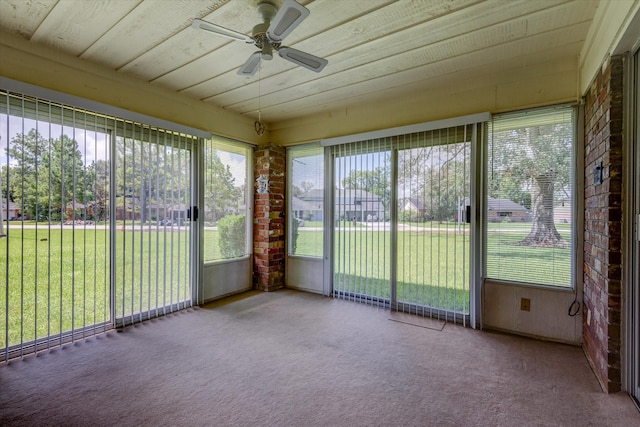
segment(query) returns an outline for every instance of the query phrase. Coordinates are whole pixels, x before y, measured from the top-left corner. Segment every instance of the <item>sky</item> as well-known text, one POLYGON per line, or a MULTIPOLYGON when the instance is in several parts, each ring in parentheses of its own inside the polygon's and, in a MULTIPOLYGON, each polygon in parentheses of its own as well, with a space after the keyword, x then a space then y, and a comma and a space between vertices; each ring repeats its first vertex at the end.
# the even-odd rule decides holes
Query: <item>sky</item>
POLYGON ((58 139, 64 134, 78 142, 79 148, 83 156, 85 164, 89 164, 95 160, 103 160, 107 158, 108 144, 108 135, 104 133, 76 128, 68 127, 63 128, 61 125, 14 116, 9 116, 5 114, 0 114, 0 165, 7 165, 7 153, 6 151, 11 140, 21 133, 28 133, 31 129, 35 129, 45 138, 50 138, 58 139))

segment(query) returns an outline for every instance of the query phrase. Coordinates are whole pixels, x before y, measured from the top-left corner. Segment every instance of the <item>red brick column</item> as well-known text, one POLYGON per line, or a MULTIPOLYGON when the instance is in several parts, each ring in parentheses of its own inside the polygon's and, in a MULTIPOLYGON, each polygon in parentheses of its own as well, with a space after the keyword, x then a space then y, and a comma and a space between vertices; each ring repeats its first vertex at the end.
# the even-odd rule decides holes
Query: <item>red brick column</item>
POLYGON ((255 153, 255 163, 254 222, 254 288, 266 291, 271 291, 284 287, 285 237, 285 148, 276 145, 270 144, 258 148, 255 153))
POLYGON ((622 122, 623 66, 621 57, 612 57, 606 70, 601 70, 592 84, 586 97, 585 116, 585 209, 583 347, 588 359, 604 390, 608 392, 616 392, 621 390, 621 296, 622 292, 621 255, 622 236, 621 231, 622 205, 622 122), (602 164, 602 184, 594 182, 594 169, 602 164))

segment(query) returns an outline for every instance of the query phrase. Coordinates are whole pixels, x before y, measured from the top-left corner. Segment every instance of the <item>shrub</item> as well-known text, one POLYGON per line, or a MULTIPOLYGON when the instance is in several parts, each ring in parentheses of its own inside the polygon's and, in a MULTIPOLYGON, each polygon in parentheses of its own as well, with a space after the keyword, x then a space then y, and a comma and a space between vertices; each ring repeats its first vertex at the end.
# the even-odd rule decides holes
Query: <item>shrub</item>
POLYGON ((222 258, 233 258, 245 256, 246 236, 245 215, 228 215, 218 221, 218 231, 219 245, 221 252, 222 258))

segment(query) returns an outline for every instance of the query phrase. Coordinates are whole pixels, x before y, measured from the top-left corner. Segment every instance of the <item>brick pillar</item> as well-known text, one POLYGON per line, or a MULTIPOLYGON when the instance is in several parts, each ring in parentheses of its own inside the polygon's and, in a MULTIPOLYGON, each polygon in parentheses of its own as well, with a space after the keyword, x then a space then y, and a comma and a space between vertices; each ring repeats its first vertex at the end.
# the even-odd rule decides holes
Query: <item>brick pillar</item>
POLYGON ((584 270, 583 347, 588 359, 604 390, 608 392, 616 392, 621 390, 621 307, 622 279, 621 270, 622 164, 622 124, 623 64, 620 56, 611 58, 606 69, 599 71, 586 96, 585 117, 585 205, 584 270), (602 163, 602 184, 594 182, 594 170, 602 163))
POLYGON ((254 204, 254 288, 266 291, 271 291, 284 287, 285 236, 285 152, 284 148, 273 144, 258 147, 255 153, 255 181, 254 204))

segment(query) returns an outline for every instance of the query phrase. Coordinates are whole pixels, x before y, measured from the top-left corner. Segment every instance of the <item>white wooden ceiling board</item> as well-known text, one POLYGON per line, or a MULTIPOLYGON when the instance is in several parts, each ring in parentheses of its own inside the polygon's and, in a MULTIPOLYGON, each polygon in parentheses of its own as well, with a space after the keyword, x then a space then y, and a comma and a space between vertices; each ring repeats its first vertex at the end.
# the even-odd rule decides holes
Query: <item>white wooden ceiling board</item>
MULTIPOLYGON (((300 85, 313 80, 321 80, 320 85, 324 79, 353 67, 354 58, 358 58, 358 63, 362 63, 364 58, 367 64, 365 73, 372 69, 378 69, 373 63, 380 60, 385 60, 392 57, 397 58, 399 54, 418 48, 432 49, 428 47, 456 36, 461 37, 479 29, 486 32, 490 31, 489 26, 495 22, 496 12, 482 5, 457 11, 440 19, 417 25, 368 43, 363 44, 328 57, 331 65, 313 79, 309 79, 307 74, 294 67, 285 72, 261 78, 261 94, 265 96, 279 91, 282 96, 290 96, 281 92, 285 86, 297 92, 301 89, 300 85), (462 31, 463 36, 459 36, 462 31)), ((526 1, 519 2, 512 1, 505 4, 500 14, 501 24, 519 27, 523 20, 513 20, 540 10, 546 3, 526 1)), ((249 83, 204 100, 233 108, 239 103, 254 98, 257 92, 256 79, 249 83)), ((417 63, 406 62, 403 58, 402 62, 392 63, 391 67, 416 66, 422 64, 422 59, 416 59, 417 63)), ((545 13, 566 13, 566 5, 561 8, 555 8, 545 13)), ((446 45, 444 51, 450 49, 446 45)), ((469 36, 465 39, 474 38, 469 36)))
POLYGON ((136 58, 168 38, 189 26, 193 16, 205 15, 218 7, 219 3, 208 0, 174 0, 165 2, 149 1, 144 1, 114 26, 102 37, 81 55, 81 58, 104 64, 113 69, 117 69, 136 58))
MULTIPOLYGON (((60 50, 140 79, 246 115, 256 116, 259 92, 263 120, 274 123, 362 102, 377 102, 426 90, 441 90, 438 85, 465 85, 460 79, 485 74, 487 83, 497 76, 509 76, 505 69, 513 70, 514 78, 524 74, 531 78, 530 68, 541 70, 541 63, 553 66, 577 57, 600 2, 595 0, 300 0, 312 13, 287 39, 284 44, 329 59, 329 64, 322 73, 317 74, 277 57, 263 65, 259 75, 249 78, 238 76, 236 71, 256 48, 205 32, 193 30, 190 25, 193 18, 201 18, 249 35, 260 19, 255 8, 258 0, 0 0, 0 30, 16 34, 32 42, 60 50)), ((283 0, 274 0, 279 6, 283 0)))
MULTIPOLYGON (((229 44, 233 44, 242 49, 242 44, 223 37, 220 37, 205 31, 198 31, 188 26, 172 37, 159 44, 120 68, 120 71, 126 72, 149 81, 154 81, 180 69, 184 66, 189 67, 186 74, 196 69, 198 65, 188 66, 199 61, 207 55, 214 55, 214 62, 220 62, 220 58, 216 58, 218 49, 229 44)), ((240 32, 246 31, 250 33, 252 27, 259 20, 253 3, 249 1, 230 1, 212 12, 204 16, 192 16, 192 18, 198 18, 230 28, 240 32), (239 26, 232 28, 230 24, 239 26)), ((173 84, 167 81, 167 87, 176 88, 181 86, 173 84)), ((208 66, 210 62, 204 61, 200 66, 208 66)))
MULTIPOLYGON (((386 88, 373 92, 360 92, 349 98, 340 98, 318 104, 302 103, 302 107, 295 113, 288 109, 284 111, 262 112, 262 120, 270 124, 270 129, 274 130, 274 123, 278 127, 289 127, 285 124, 301 120, 307 117, 324 114, 333 111, 348 111, 350 107, 367 104, 374 105, 378 103, 384 103, 388 100, 395 100, 404 98, 411 99, 421 95, 429 103, 429 92, 442 93, 447 87, 454 93, 462 93, 480 89, 478 77, 474 70, 463 70, 448 75, 441 75, 429 81, 427 86, 424 82, 419 87, 414 84, 393 88, 386 88), (278 117, 277 121, 271 121, 269 117, 278 117), (470 85, 465 84, 466 81, 472 82, 470 85)), ((495 80, 498 76, 502 77, 506 76, 505 67, 494 71, 489 75, 481 75, 488 86, 497 87, 495 80)), ((521 75, 528 70, 516 69, 510 70, 521 75)), ((459 98, 456 102, 462 105, 467 103, 464 98, 459 98)), ((530 77, 540 78, 540 75, 530 77)), ((246 115, 254 118, 253 114, 246 115)), ((412 118, 409 122, 416 122, 412 118)), ((566 57, 563 63, 567 64, 566 57)), ((539 72, 540 68, 535 68, 539 72)), ((408 116, 412 113, 408 111, 408 116)))
MULTIPOLYGON (((380 35, 392 34, 400 28, 409 28, 419 23, 438 18, 454 12, 460 8, 465 8, 478 3, 471 1, 460 1, 443 10, 442 4, 431 2, 397 2, 364 15, 358 13, 354 19, 345 19, 344 24, 330 29, 311 39, 307 39, 292 46, 298 49, 329 59, 329 64, 321 75, 329 75, 334 68, 330 54, 338 52, 347 52, 355 46, 372 42, 376 43, 368 49, 382 48, 384 43, 379 40, 380 35)), ((203 99, 211 100, 212 96, 226 92, 235 87, 247 85, 247 81, 238 84, 238 76, 233 72, 210 80, 205 80, 197 84, 185 87, 184 93, 203 99)), ((319 76, 284 61, 287 65, 274 67, 274 63, 282 59, 275 58, 271 62, 263 64, 261 71, 261 78, 266 79, 270 76, 289 69, 295 69, 300 78, 307 80, 316 79, 319 76)), ((346 53, 351 65, 346 66, 355 66, 363 61, 363 57, 346 53)), ((289 85, 287 78, 281 80, 285 86, 289 85)), ((325 20, 321 15, 316 18, 321 21, 325 20)), ((314 18, 320 14, 312 15, 307 20, 314 18)), ((273 85, 279 86, 278 82, 273 85)))
MULTIPOLYGON (((568 54, 580 46, 581 42, 575 46, 567 45, 552 50, 553 56, 561 59, 551 62, 544 62, 547 55, 543 52, 520 58, 521 63, 525 63, 530 60, 531 64, 523 68, 520 64, 512 68, 503 65, 498 71, 493 64, 475 69, 461 70, 454 73, 438 76, 419 88, 412 84, 370 93, 361 92, 347 101, 341 99, 334 103, 318 104, 305 108, 304 116, 293 116, 269 124, 271 132, 299 127, 304 128, 306 123, 314 123, 316 116, 330 117, 335 112, 341 115, 347 112, 353 107, 360 107, 382 103, 392 100, 396 105, 402 105, 402 100, 406 99, 408 104, 416 103, 416 97, 428 103, 437 98, 439 103, 444 95, 450 98, 450 102, 459 104, 463 108, 467 105, 483 105, 483 110, 496 99, 478 101, 463 98, 476 91, 487 93, 486 88, 491 88, 497 95, 502 88, 513 84, 520 85, 523 81, 540 80, 560 74, 575 75, 577 63, 568 54)), ((420 113, 416 114, 408 109, 402 113, 406 118, 406 124, 418 122, 425 119, 420 113)), ((480 111, 472 108, 469 113, 480 111)), ((437 111, 439 107, 433 106, 433 110, 437 111)), ((532 90, 540 90, 538 86, 532 90)))
POLYGON ((79 55, 83 52, 139 4, 142 0, 68 0, 58 2, 53 9, 32 36, 31 40, 54 48, 75 56, 79 55))
MULTIPOLYGON (((261 110, 266 122, 275 116, 279 119, 307 113, 307 106, 321 105, 331 103, 339 103, 341 99, 348 106, 347 100, 358 96, 364 93, 372 93, 389 90, 409 84, 414 84, 417 90, 422 90, 421 82, 428 80, 424 76, 432 76, 445 75, 452 70, 455 72, 493 64, 497 73, 503 65, 510 62, 504 58, 517 58, 538 53, 551 52, 553 48, 569 44, 576 45, 584 40, 583 36, 576 35, 575 28, 564 28, 535 36, 536 40, 532 43, 525 43, 521 40, 515 41, 499 46, 494 46, 465 55, 410 69, 377 78, 340 86, 331 86, 328 80, 326 90, 304 96, 300 96, 277 104, 272 104, 263 98, 261 102, 261 110)), ((243 113, 253 114, 258 105, 245 107, 243 113)), ((588 26, 587 22, 576 26, 582 26, 585 33, 588 26)))
MULTIPOLYGON (((240 67, 257 48, 252 45, 245 46, 241 43, 233 42, 222 51, 210 53, 153 81, 155 83, 179 90, 189 89, 195 86, 214 79, 218 80, 214 85, 219 89, 226 89, 247 83, 235 73, 240 67), (228 71, 228 81, 220 81, 217 77, 228 71), (206 71, 214 67, 210 73, 206 71)), ((318 22, 329 22, 332 27, 336 21, 335 19, 336 9, 340 11, 341 19, 347 22, 353 17, 388 3, 388 1, 380 2, 367 1, 362 2, 344 2, 339 9, 334 7, 324 10, 320 11, 312 7, 315 3, 308 5, 312 13, 285 40, 287 45, 303 50, 295 41, 300 39, 299 34, 306 38, 314 34, 317 36, 308 52, 320 56, 312 48, 322 44, 327 39, 326 34, 322 32, 322 27, 318 28, 318 22)), ((266 75, 268 67, 281 60, 293 68, 293 65, 277 57, 262 67, 261 74, 266 75)), ((255 9, 251 15, 250 26, 256 25, 259 21, 255 9)), ((199 98, 205 97, 197 89, 186 91, 199 98)), ((206 34, 212 40, 221 38, 211 34, 206 34)), ((237 30, 236 25, 226 25, 229 27, 237 30)), ((211 22, 220 23, 212 19, 211 22)), ((246 33, 251 33, 250 28, 246 33)))
POLYGON ((55 6, 58 0, 2 0, 0 3, 0 28, 8 32, 19 35, 25 38, 29 39, 36 30, 40 24, 55 6))
MULTIPOLYGON (((301 94, 312 94, 326 91, 333 88, 347 87, 359 82, 375 79, 382 76, 396 74, 408 69, 419 67, 423 68, 423 64, 439 63, 454 57, 459 57, 473 66, 477 62, 471 62, 470 55, 493 47, 499 47, 512 41, 527 38, 527 33, 538 34, 544 34, 557 28, 550 26, 549 11, 544 11, 495 26, 489 27, 396 55, 384 57, 376 61, 369 62, 365 65, 347 70, 334 75, 329 79, 325 78, 312 81, 302 85, 273 92, 261 96, 262 109, 266 111, 269 105, 281 104, 288 102, 301 94)), ((235 104, 228 104, 218 98, 214 100, 216 104, 224 105, 229 109, 241 112, 250 112, 255 102, 251 100, 235 104)), ((435 69, 429 74, 425 74, 423 78, 428 78, 438 73, 444 73, 456 71, 461 64, 451 65, 450 69, 435 69)), ((499 50, 494 50, 496 56, 508 57, 507 52, 499 50)), ((580 19, 579 14, 574 14, 570 20, 580 19)), ((575 26, 574 31, 580 31, 583 27, 575 26)), ((565 32, 573 26, 563 27, 565 32)), ((562 44, 563 39, 557 41, 562 44)))

